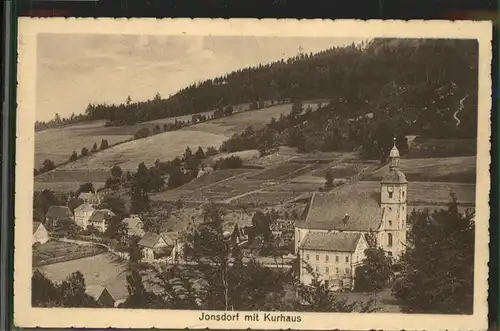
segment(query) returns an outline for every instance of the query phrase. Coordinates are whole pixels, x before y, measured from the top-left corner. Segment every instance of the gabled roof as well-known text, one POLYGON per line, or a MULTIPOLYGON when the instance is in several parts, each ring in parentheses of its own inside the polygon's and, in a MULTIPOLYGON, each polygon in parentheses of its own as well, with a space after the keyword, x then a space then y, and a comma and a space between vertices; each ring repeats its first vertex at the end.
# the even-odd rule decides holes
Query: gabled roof
POLYGON ((94 193, 90 192, 83 192, 79 194, 78 198, 85 200, 86 199, 92 199, 96 197, 96 195, 94 193))
POLYGON ((96 209, 93 206, 87 203, 84 203, 74 209, 75 213, 78 212, 84 212, 93 211, 96 209))
POLYGON ((180 234, 177 232, 165 232, 161 234, 161 235, 167 244, 172 246, 176 244, 180 237, 180 234))
POLYGON ((382 220, 382 210, 380 207, 380 193, 366 192, 359 192, 351 187, 345 187, 337 191, 325 193, 315 193, 311 199, 305 222, 299 226, 302 228, 347 231, 363 231, 378 230, 382 220))
POLYGON ((96 300, 98 300, 104 291, 105 289, 105 287, 100 285, 90 285, 86 286, 86 293, 91 296, 96 300))
POLYGON ((129 229, 138 228, 142 228, 142 224, 143 224, 142 220, 137 216, 132 216, 122 220, 122 221, 129 229))
POLYGON ((361 237, 361 233, 345 233, 323 232, 309 232, 305 238, 301 246, 302 249, 315 250, 325 251, 340 252, 354 252, 356 248, 361 237))
POLYGON ((40 222, 33 222, 33 231, 32 229, 33 234, 37 231, 40 225, 42 225, 42 223, 40 222))
POLYGON ((143 237, 139 242, 138 245, 141 246, 145 247, 152 248, 156 245, 161 238, 162 237, 158 234, 154 233, 146 233, 143 237))
POLYGON ((89 219, 89 222, 100 222, 104 221, 109 217, 113 216, 115 214, 110 211, 111 210, 105 209, 101 209, 103 210, 96 210, 94 211, 89 219))
POLYGON ((72 214, 70 209, 66 206, 50 206, 47 212, 46 217, 51 218, 73 218, 73 214, 72 214))

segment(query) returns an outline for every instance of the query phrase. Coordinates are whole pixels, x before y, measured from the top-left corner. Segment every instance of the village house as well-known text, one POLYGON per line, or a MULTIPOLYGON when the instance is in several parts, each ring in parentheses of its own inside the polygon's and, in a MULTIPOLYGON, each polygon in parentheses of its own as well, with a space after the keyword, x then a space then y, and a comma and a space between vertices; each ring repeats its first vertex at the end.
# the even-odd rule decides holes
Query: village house
POLYGON ((169 251, 168 245, 162 235, 155 233, 146 233, 139 242, 138 244, 141 249, 142 253, 143 260, 147 261, 151 261, 159 258, 168 255, 169 251))
POLYGON ((177 262, 182 259, 184 258, 184 244, 182 243, 180 234, 177 232, 172 231, 168 232, 165 232, 161 234, 167 244, 167 247, 171 249, 169 257, 172 263, 173 262, 177 262))
POLYGON ((90 218, 88 219, 87 224, 92 226, 100 232, 103 233, 105 232, 108 226, 108 220, 116 215, 111 211, 107 209, 102 209, 100 210, 95 210, 92 214, 90 218))
POLYGON ((352 290, 354 287, 354 280, 355 270, 362 262, 365 257, 364 250, 369 247, 363 235, 359 233, 313 232, 308 234, 300 247, 300 279, 305 284, 311 284, 313 278, 313 274, 317 274, 327 287, 334 290, 343 289, 348 289, 352 290))
POLYGON ((44 225, 40 222, 33 222, 33 226, 32 243, 33 244, 39 243, 42 244, 46 243, 49 239, 49 235, 47 230, 44 225))
POLYGON ((90 204, 88 203, 83 203, 83 204, 74 209, 75 217, 74 215, 75 223, 75 224, 82 228, 82 229, 86 229, 88 225, 88 221, 96 209, 90 204))
POLYGON ((115 306, 115 300, 111 294, 109 292, 106 287, 99 285, 90 285, 86 286, 86 293, 90 296, 94 298, 101 306, 107 308, 111 308, 115 306))
POLYGON ((96 193, 88 192, 83 192, 78 195, 78 199, 82 200, 85 203, 92 205, 99 205, 101 201, 100 196, 96 191, 96 193))
POLYGON ((74 221, 74 217, 70 209, 66 206, 50 206, 45 216, 45 220, 46 220, 45 224, 52 230, 58 228, 64 224, 71 223, 74 221))
POLYGON ((145 232, 143 229, 143 223, 141 219, 136 215, 131 215, 131 216, 124 219, 121 221, 125 224, 127 231, 127 235, 128 237, 137 236, 142 238, 144 236, 145 232))
MULTIPOLYGON (((406 245, 407 213, 407 181, 405 176, 399 169, 400 157, 399 152, 394 143, 389 155, 390 168, 382 180, 380 194, 375 196, 368 192, 360 192, 349 186, 344 187, 330 193, 314 193, 306 209, 306 218, 304 222, 295 226, 295 252, 297 253, 302 250, 311 250, 315 247, 323 247, 326 255, 333 256, 341 251, 341 247, 338 247, 337 242, 344 242, 340 239, 321 236, 338 234, 347 235, 362 235, 363 240, 359 239, 356 245, 352 244, 353 237, 349 240, 345 239, 346 245, 343 249, 344 254, 354 254, 356 248, 366 241, 367 236, 373 237, 377 245, 386 251, 387 255, 397 260, 405 250, 406 245), (314 243, 312 242, 325 240, 325 243, 314 243), (334 244, 327 245, 327 242, 334 242, 334 244)), ((326 269, 318 266, 321 277, 325 277, 326 269)), ((301 275, 301 280, 307 282, 310 278, 301 275)))

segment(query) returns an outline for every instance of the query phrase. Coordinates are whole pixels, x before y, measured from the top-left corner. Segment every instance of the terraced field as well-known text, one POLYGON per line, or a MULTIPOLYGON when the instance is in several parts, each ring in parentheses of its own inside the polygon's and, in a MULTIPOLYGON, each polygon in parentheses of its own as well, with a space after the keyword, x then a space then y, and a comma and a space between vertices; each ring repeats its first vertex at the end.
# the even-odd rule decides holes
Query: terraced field
MULTIPOLYGON (((466 156, 463 157, 429 158, 401 159, 400 170, 404 172, 408 181, 433 182, 451 182, 472 183, 476 182, 476 156, 466 156)), ((390 168, 388 164, 364 179, 368 180, 380 181, 390 168)))

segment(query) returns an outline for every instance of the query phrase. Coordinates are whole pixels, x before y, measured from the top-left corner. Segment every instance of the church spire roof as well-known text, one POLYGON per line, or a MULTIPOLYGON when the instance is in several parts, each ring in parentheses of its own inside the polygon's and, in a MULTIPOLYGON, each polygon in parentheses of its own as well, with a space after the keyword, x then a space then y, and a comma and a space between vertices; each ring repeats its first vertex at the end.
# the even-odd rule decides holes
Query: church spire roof
POLYGON ((396 137, 394 137, 393 140, 393 147, 390 152, 389 157, 390 158, 399 158, 400 156, 399 151, 396 146, 396 137))

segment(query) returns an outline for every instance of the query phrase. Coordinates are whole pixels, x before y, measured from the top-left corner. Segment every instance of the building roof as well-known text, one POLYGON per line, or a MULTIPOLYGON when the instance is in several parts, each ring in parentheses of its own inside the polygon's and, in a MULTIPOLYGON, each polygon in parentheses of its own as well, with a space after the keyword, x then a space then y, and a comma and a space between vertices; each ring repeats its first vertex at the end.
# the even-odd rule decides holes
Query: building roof
POLYGON ((180 237, 180 234, 177 232, 172 231, 170 232, 165 232, 161 233, 161 235, 167 244, 172 246, 176 244, 180 237))
POLYGON ((82 199, 83 200, 88 200, 92 199, 96 197, 97 196, 90 192, 83 192, 79 194, 78 198, 82 199))
POLYGON ((100 222, 104 221, 109 217, 114 215, 110 210, 106 209, 101 209, 103 210, 95 210, 92 214, 89 219, 89 222, 100 222))
POLYGON ((142 228, 143 221, 137 216, 132 216, 122 220, 123 224, 124 222, 128 229, 139 228, 143 229, 142 228))
POLYGON ((390 150, 389 157, 392 158, 400 157, 400 155, 399 151, 395 145, 394 145, 392 149, 390 150))
POLYGON ((312 196, 305 221, 297 227, 312 229, 319 229, 345 231, 364 231, 377 230, 380 226, 382 219, 382 210, 380 207, 380 193, 366 192, 359 192, 348 186, 337 191, 325 193, 316 193, 312 196))
POLYGON ((46 217, 51 218, 73 218, 73 214, 72 214, 70 209, 66 206, 50 206, 47 212, 46 217))
POLYGON ((145 247, 152 248, 155 246, 160 239, 162 237, 158 234, 149 232, 145 234, 139 242, 138 245, 145 247))
POLYGON ((37 221, 33 222, 33 231, 32 229, 33 234, 34 234, 42 223, 40 222, 35 222, 37 221))
POLYGON ((302 249, 313 250, 327 251, 338 252, 354 252, 361 237, 361 233, 344 233, 322 232, 309 232, 305 238, 301 246, 302 249))
POLYGON ((88 203, 84 203, 74 209, 75 213, 78 212, 84 212, 93 211, 96 209, 93 206, 88 203))
POLYGON ((100 285, 90 285, 86 286, 86 293, 91 296, 96 300, 98 300, 104 291, 105 289, 105 287, 100 285))

